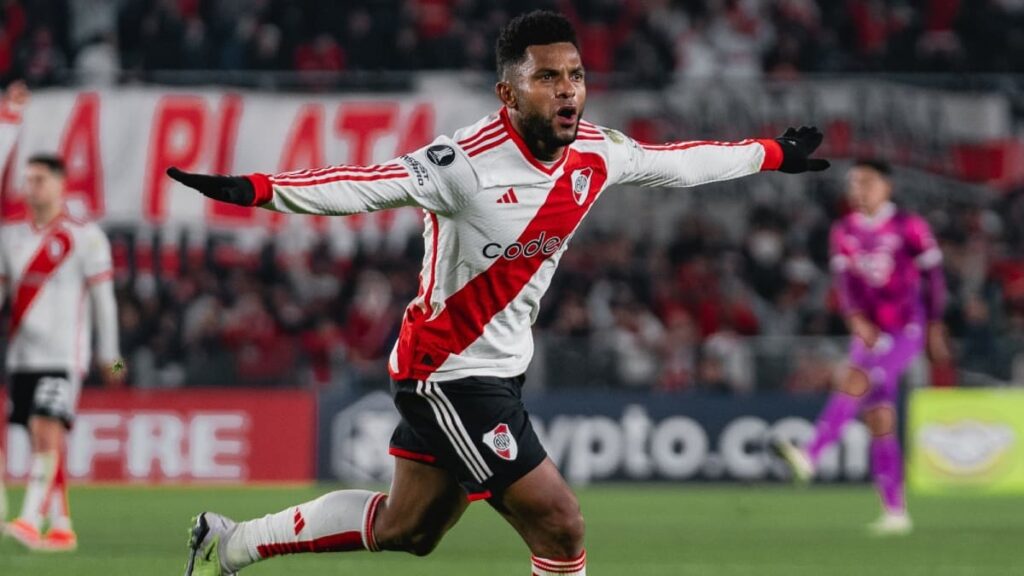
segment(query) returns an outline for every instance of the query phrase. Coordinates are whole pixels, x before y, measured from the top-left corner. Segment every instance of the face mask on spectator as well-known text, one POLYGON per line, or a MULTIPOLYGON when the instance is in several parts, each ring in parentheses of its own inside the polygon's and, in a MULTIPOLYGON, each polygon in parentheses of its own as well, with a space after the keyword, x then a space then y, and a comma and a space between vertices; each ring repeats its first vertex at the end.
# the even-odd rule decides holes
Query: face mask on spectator
POLYGON ((763 266, 770 266, 778 263, 782 256, 783 252, 783 243, 781 237, 777 233, 769 231, 759 231, 752 234, 748 242, 748 248, 751 255, 757 263, 763 266))

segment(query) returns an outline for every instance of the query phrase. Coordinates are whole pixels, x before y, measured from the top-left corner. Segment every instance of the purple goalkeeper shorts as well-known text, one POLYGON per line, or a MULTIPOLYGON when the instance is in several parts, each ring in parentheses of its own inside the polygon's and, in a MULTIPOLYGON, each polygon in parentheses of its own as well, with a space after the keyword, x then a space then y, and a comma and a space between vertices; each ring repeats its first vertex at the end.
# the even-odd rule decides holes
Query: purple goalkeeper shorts
POLYGON ((911 323, 896 333, 882 332, 874 348, 870 349, 858 338, 853 339, 850 352, 850 366, 859 369, 868 376, 871 387, 863 402, 865 408, 883 404, 894 404, 897 400, 899 380, 910 364, 924 349, 924 332, 921 324, 911 323))

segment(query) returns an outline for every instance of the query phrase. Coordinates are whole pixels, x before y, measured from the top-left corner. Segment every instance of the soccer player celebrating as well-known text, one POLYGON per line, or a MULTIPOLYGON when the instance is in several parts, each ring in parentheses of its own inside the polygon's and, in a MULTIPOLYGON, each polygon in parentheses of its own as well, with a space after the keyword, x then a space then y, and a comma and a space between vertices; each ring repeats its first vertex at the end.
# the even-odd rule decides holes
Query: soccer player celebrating
POLYGON ((393 395, 402 419, 392 437, 390 451, 397 459, 389 494, 360 490, 340 490, 262 518, 238 523, 208 511, 196 517, 186 575, 231 574, 255 562, 288 553, 394 549, 426 556, 474 500, 484 499, 516 529, 532 553, 532 575, 585 575, 584 524, 576 498, 540 444, 521 401, 522 378, 534 350, 530 329, 557 265, 575 231, 598 197, 615 183, 655 186, 691 186, 775 169, 792 173, 827 169, 828 161, 808 158, 823 138, 815 128, 791 129, 778 139, 648 145, 582 120, 586 98, 585 73, 571 23, 557 13, 537 11, 513 19, 497 38, 497 96, 503 105, 497 113, 413 153, 375 166, 338 166, 273 175, 217 176, 168 171, 173 178, 215 200, 293 213, 344 215, 402 206, 423 208, 426 246, 419 293, 406 310, 398 339, 389 361, 393 395))
POLYGON ((831 262, 841 308, 853 337, 850 354, 850 367, 818 419, 814 436, 808 445, 801 449, 785 441, 777 441, 777 447, 799 481, 810 481, 822 452, 839 438, 844 426, 862 411, 873 438, 870 447, 873 477, 883 505, 883 516, 870 527, 877 534, 906 534, 913 528, 906 507, 903 478, 903 460, 897 433, 896 408, 899 379, 926 344, 932 361, 943 362, 950 358, 942 317, 946 298, 941 253, 927 223, 920 216, 897 209, 891 200, 890 166, 874 159, 855 162, 847 176, 848 196, 855 211, 833 225, 830 238, 831 262))
POLYGON ((64 460, 65 436, 73 423, 81 382, 90 362, 89 338, 94 320, 98 331, 97 354, 108 375, 113 374, 119 356, 115 298, 113 293, 111 252, 108 240, 97 224, 77 222, 64 212, 64 163, 56 156, 42 154, 29 157, 24 195, 29 208, 29 220, 0 228, 0 286, 10 293, 12 311, 6 366, 11 382, 10 422, 29 428, 33 453, 28 484, 19 517, 6 526, 8 534, 32 550, 69 551, 77 548, 77 538, 70 521, 64 460), (45 535, 40 535, 44 520, 49 527, 45 535))
MULTIPOLYGON (((23 82, 17 81, 9 85, 0 104, 0 168, 7 165, 15 145, 20 127, 22 110, 29 100, 30 92, 23 82)), ((5 484, 5 459, 2 449, 0 451, 0 531, 4 530, 4 522, 7 516, 7 498, 5 484)), ((2 308, 4 283, 5 278, 0 267, 0 306, 2 308)), ((0 441, 0 448, 4 444, 0 441)))

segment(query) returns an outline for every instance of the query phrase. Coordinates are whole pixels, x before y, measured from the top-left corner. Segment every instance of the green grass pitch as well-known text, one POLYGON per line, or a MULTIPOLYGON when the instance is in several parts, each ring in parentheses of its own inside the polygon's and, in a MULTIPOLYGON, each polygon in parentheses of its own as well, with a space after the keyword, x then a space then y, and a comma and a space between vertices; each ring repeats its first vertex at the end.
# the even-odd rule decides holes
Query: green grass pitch
MULTIPOLYGON (((876 497, 869 487, 796 489, 785 487, 741 486, 614 486, 582 489, 579 493, 588 525, 588 573, 594 576, 820 576, 998 576, 1024 573, 1024 497, 917 497, 910 502, 917 529, 908 537, 881 540, 867 535, 863 526, 877 515, 876 497)), ((80 551, 69 555, 30 554, 10 540, 0 543, 0 576, 38 576, 181 575, 190 516, 198 510, 213 509, 238 518, 252 517, 309 499, 332 487, 310 488, 72 488, 71 502, 80 541, 80 551)), ((365 553, 306 555, 273 559, 244 571, 245 576, 273 575, 302 576, 432 576, 529 575, 529 554, 514 532, 484 504, 474 504, 433 555, 420 559, 396 553, 365 553)), ((12 509, 21 501, 19 489, 11 494, 12 509)))

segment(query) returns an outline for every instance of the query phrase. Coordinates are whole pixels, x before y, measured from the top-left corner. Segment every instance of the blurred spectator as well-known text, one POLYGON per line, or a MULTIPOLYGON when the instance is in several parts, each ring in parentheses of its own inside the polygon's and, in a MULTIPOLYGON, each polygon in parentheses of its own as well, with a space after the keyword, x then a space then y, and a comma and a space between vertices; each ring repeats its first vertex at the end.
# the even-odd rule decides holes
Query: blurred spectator
POLYGON ((628 387, 651 387, 657 379, 664 334, 664 329, 660 321, 653 313, 638 302, 626 288, 621 288, 610 304, 614 320, 612 326, 600 333, 600 337, 606 340, 616 371, 617 380, 622 385, 628 387))
POLYGON ((112 40, 116 37, 118 12, 119 6, 125 2, 119 0, 70 0, 68 4, 70 20, 69 27, 69 44, 74 51, 88 44, 94 43, 96 38, 108 38, 112 40))
POLYGON ((712 335, 704 342, 701 352, 698 377, 699 386, 705 391, 730 394, 746 394, 754 391, 755 385, 754 375, 753 354, 749 343, 729 327, 712 335))
POLYGON ((41 85, 52 84, 62 80, 67 64, 64 53, 55 45, 52 30, 46 26, 40 26, 31 33, 31 39, 29 44, 25 46, 20 57, 20 67, 27 82, 34 85, 41 85))
POLYGON ((330 82, 324 73, 339 72, 345 68, 345 53, 332 36, 326 33, 321 33, 307 43, 299 45, 295 52, 295 67, 302 75, 306 87, 323 89, 329 86, 330 82))
POLYGON ((83 46, 76 57, 74 67, 77 76, 82 84, 90 86, 110 86, 116 84, 120 79, 121 68, 119 58, 119 54, 112 34, 106 34, 97 37, 83 46))
POLYGON ((181 47, 181 68, 191 70, 199 70, 205 68, 212 59, 212 49, 207 38, 207 28, 205 23, 198 18, 189 18, 185 23, 184 34, 181 47))

